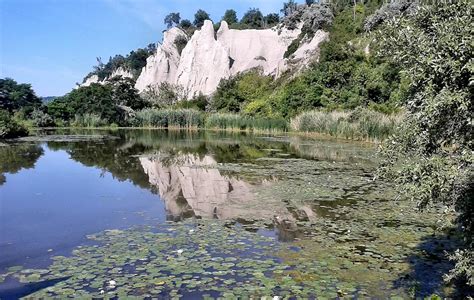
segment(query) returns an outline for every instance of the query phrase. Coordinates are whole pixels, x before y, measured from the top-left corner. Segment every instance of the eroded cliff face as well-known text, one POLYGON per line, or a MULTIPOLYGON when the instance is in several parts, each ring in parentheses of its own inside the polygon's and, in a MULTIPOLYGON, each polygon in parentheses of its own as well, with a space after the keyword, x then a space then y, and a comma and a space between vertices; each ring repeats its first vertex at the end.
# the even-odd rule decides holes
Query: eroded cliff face
MULTIPOLYGON (((159 44, 155 53, 149 57, 145 66, 136 81, 135 87, 141 92, 150 87, 156 88, 163 83, 168 83, 182 88, 189 99, 199 94, 210 95, 217 89, 218 84, 222 80, 254 68, 260 68, 265 75, 271 75, 277 77, 290 68, 298 70, 317 58, 320 43, 327 38, 328 33, 318 30, 312 39, 307 39, 302 42, 298 50, 288 58, 284 57, 289 45, 301 35, 302 23, 291 30, 281 25, 268 29, 256 30, 258 29, 241 30, 229 29, 228 24, 223 20, 217 33, 215 33, 213 23, 207 19, 200 30, 195 31, 192 37, 188 37, 184 31, 176 27, 164 32, 163 43, 159 44), (189 41, 180 53, 175 41, 179 39, 189 41)), ((87 78, 81 86, 87 86, 93 83, 104 83, 114 76, 119 76, 133 78, 132 74, 120 67, 110 77, 100 81, 96 75, 87 78)))
POLYGON ((260 68, 265 75, 272 75, 277 77, 290 67, 305 65, 310 60, 317 58, 319 44, 327 38, 327 33, 319 30, 312 39, 303 44, 293 56, 288 59, 283 57, 292 41, 299 37, 303 23, 293 30, 280 26, 268 29, 260 30, 253 29, 247 30, 238 30, 230 29, 224 20, 221 25, 216 35, 212 22, 207 20, 200 30, 196 31, 190 39, 180 55, 175 44, 176 38, 181 35, 185 36, 184 32, 177 27, 165 32, 163 44, 158 46, 157 52, 147 60, 147 64, 138 79, 135 87, 141 92, 150 86, 157 86, 164 82, 181 86, 186 92, 189 99, 200 93, 207 95, 213 94, 221 80, 253 68, 260 68))
POLYGON ((163 44, 158 45, 156 53, 148 57, 146 66, 142 70, 140 75, 137 80, 135 87, 140 91, 144 90, 150 85, 157 86, 164 82, 172 83, 176 82, 178 68, 180 61, 180 54, 175 44, 175 40, 180 37, 187 39, 186 34, 179 28, 176 27, 164 32, 163 44))

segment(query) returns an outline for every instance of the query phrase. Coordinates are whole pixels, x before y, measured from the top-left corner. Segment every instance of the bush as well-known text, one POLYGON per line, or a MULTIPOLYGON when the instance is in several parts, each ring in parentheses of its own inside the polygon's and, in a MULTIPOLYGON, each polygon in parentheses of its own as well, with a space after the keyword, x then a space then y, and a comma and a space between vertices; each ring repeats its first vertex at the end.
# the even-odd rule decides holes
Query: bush
POLYGON ((295 131, 306 132, 312 132, 330 135, 330 136, 358 140, 383 140, 395 133, 396 129, 399 124, 401 119, 401 115, 387 115, 366 109, 358 109, 354 111, 339 111, 325 112, 320 110, 305 112, 299 115, 291 120, 291 129, 295 131))
POLYGON ((212 98, 211 105, 210 104, 211 110, 222 112, 240 112, 246 104, 268 96, 271 91, 271 87, 272 77, 262 75, 259 69, 255 69, 244 73, 239 74, 231 78, 221 80, 217 89, 212 98))
POLYGON ((186 100, 187 92, 182 86, 164 82, 157 86, 148 86, 146 90, 142 93, 141 97, 150 104, 153 108, 162 109, 170 107, 172 105, 186 100))
POLYGON ((38 109, 35 109, 32 113, 30 117, 32 124, 36 127, 50 127, 55 125, 53 118, 48 114, 38 109))
MULTIPOLYGON (((380 167, 380 174, 398 185, 400 195, 417 202, 421 209, 436 203, 446 205, 456 211, 458 227, 464 240, 464 246, 452 256, 456 263, 455 268, 448 277, 458 279, 474 287, 473 261, 474 245, 474 142, 473 118, 474 104, 472 95, 473 61, 473 42, 472 25, 474 21, 474 7, 471 1, 455 1, 454 3, 444 2, 423 5, 412 14, 391 20, 379 32, 380 54, 401 65, 404 72, 410 79, 409 91, 406 104, 407 114, 398 134, 383 146, 384 163, 380 167)), ((444 221, 449 224, 452 220, 447 214, 444 221)))
POLYGON ((13 119, 8 112, 4 110, 0 110, 0 139, 13 138, 24 136, 28 135, 28 132, 26 128, 22 126, 13 119))
POLYGON ((181 35, 180 35, 175 38, 174 43, 179 54, 180 56, 183 50, 186 46, 188 42, 188 40, 185 36, 181 35))
POLYGON ((163 110, 153 109, 145 109, 137 112, 134 120, 132 123, 134 126, 143 127, 170 128, 168 127, 184 128, 188 129, 193 128, 197 128, 203 125, 204 118, 203 113, 196 110, 190 109, 167 109, 163 110))

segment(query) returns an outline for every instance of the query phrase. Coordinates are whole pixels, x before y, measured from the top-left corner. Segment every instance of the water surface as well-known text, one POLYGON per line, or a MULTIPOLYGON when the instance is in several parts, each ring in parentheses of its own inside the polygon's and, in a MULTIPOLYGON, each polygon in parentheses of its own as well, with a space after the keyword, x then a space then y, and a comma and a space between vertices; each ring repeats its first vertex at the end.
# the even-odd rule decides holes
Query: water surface
POLYGON ((421 221, 410 202, 396 202, 390 184, 373 180, 375 150, 373 146, 329 140, 314 140, 297 137, 147 130, 77 131, 40 132, 41 138, 29 138, 0 147, 0 252, 0 297, 13 298, 37 292, 34 296, 134 296, 235 297, 239 296, 362 297, 380 297, 418 295, 445 292, 439 278, 448 266, 443 260, 434 261, 422 256, 428 251, 440 256, 433 237, 436 214, 428 214, 421 221))

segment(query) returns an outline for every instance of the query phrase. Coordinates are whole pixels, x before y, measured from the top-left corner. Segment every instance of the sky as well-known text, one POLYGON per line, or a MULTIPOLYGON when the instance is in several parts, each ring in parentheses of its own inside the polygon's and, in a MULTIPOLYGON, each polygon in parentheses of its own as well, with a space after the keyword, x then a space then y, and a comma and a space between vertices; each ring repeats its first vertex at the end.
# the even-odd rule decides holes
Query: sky
POLYGON ((236 9, 239 19, 250 7, 258 8, 264 13, 279 12, 284 0, 110 0, 0 0, 0 78, 9 77, 21 83, 31 83, 38 96, 60 96, 67 93, 91 71, 96 62, 96 58, 100 57, 106 62, 110 56, 118 54, 126 55, 133 50, 162 40, 162 32, 165 28, 164 17, 171 12, 180 12, 182 18, 193 20, 195 12, 199 9, 205 9, 215 21, 220 20, 227 8, 236 9))

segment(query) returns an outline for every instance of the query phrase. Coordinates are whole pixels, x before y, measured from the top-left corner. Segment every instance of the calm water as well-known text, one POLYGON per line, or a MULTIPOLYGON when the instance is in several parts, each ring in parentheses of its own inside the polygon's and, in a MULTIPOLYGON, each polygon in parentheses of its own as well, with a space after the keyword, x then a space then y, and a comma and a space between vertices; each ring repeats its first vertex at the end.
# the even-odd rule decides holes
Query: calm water
POLYGON ((433 277, 433 264, 419 272, 420 278, 406 277, 415 265, 408 259, 433 231, 428 217, 422 224, 414 213, 407 216, 397 216, 408 204, 392 205, 389 185, 373 181, 374 149, 369 146, 323 140, 311 140, 295 137, 275 137, 232 134, 171 132, 152 130, 115 131, 85 131, 43 132, 41 138, 15 142, 0 148, 0 275, 0 297, 14 298, 36 292, 41 296, 101 296, 108 292, 112 296, 182 296, 186 298, 226 296, 252 295, 301 295, 305 297, 372 296, 405 295, 415 280, 423 283, 415 293, 422 295, 441 290, 439 280, 423 281, 423 271, 433 277), (235 294, 224 294, 231 289, 235 294), (160 266, 162 260, 170 262, 160 266))

